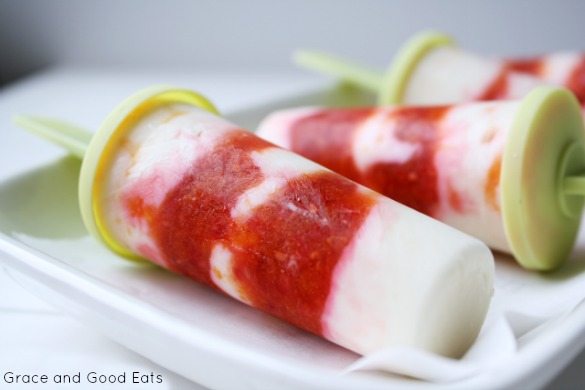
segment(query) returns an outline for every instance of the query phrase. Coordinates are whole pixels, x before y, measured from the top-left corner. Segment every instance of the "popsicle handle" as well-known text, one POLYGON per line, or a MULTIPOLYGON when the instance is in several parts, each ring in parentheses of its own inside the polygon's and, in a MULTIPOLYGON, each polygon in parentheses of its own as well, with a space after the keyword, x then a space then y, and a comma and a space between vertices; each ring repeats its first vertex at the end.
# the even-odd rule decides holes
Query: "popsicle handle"
POLYGON ((86 150, 92 138, 92 133, 84 129, 77 126, 57 119, 24 115, 18 115, 13 118, 13 123, 22 128, 32 133, 58 145, 64 148, 77 157, 83 158, 86 150))
POLYGON ((320 52, 304 50, 300 50, 294 53, 294 61, 302 67, 325 74, 336 77, 342 80, 358 86, 372 91, 378 93, 383 80, 383 75, 376 71, 368 69, 363 66, 332 55, 320 52))
POLYGON ((566 195, 580 195, 585 196, 585 176, 569 176, 564 178, 563 188, 566 195))

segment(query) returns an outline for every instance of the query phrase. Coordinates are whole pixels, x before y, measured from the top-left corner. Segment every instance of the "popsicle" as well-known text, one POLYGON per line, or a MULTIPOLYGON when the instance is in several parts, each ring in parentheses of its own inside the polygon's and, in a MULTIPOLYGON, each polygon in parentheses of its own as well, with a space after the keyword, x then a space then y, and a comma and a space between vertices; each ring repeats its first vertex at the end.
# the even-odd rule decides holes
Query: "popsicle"
POLYGON ((87 134, 75 127, 44 118, 18 117, 17 124, 61 144, 83 159, 80 181, 80 206, 84 222, 91 234, 116 253, 131 259, 144 259, 205 284, 233 298, 363 355, 393 345, 418 347, 447 356, 460 356, 475 339, 483 322, 492 294, 494 263, 489 249, 480 241, 357 184, 290 151, 286 151, 221 118, 209 101, 194 92, 166 87, 154 87, 135 94, 113 111, 86 147, 87 134))
POLYGON ((579 105, 573 94, 565 89, 553 87, 538 87, 520 101, 473 102, 450 106, 405 106, 343 109, 337 108, 299 108, 272 113, 259 125, 258 135, 304 156, 370 188, 480 239, 494 249, 511 253, 521 265, 529 269, 548 270, 558 267, 570 255, 579 226, 585 191, 585 131, 579 105))
POLYGON ((573 91, 577 96, 581 103, 585 105, 585 55, 578 53, 560 53, 534 58, 502 59, 489 58, 464 51, 456 46, 452 38, 444 34, 433 32, 425 32, 417 35, 410 40, 401 48, 385 74, 370 70, 360 65, 332 56, 318 52, 304 51, 298 52, 295 58, 300 65, 324 73, 332 75, 377 93, 380 105, 397 104, 438 105, 472 101, 518 99, 523 97, 536 86, 545 85, 563 86, 573 91))

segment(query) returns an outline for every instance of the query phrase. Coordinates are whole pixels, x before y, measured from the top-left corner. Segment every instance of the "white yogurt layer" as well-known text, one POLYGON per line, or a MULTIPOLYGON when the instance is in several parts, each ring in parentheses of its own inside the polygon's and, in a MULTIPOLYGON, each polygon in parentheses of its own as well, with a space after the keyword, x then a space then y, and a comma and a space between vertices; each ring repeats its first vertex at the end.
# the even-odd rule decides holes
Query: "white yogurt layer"
POLYGON ((408 82, 404 97, 403 104, 421 104, 428 105, 447 104, 472 100, 489 86, 502 70, 502 65, 497 61, 490 61, 452 47, 441 47, 431 51, 418 63, 408 82))
POLYGON ((332 289, 323 320, 326 336, 340 345, 363 354, 373 352, 385 346, 404 345, 419 347, 449 356, 460 356, 474 340, 480 328, 488 308, 492 292, 494 267, 491 253, 484 244, 387 198, 378 197, 378 203, 372 210, 351 244, 346 249, 342 258, 335 271, 332 289))
POLYGON ((368 170, 374 165, 381 163, 405 163, 418 151, 419 145, 403 141, 397 135, 396 118, 390 115, 393 109, 379 109, 360 125, 355 131, 353 135, 352 146, 352 157, 358 169, 363 172, 368 170))
POLYGON ((210 272, 212 281, 224 292, 230 296, 244 303, 250 304, 242 290, 239 286, 233 274, 233 263, 232 265, 233 255, 230 250, 221 244, 216 244, 213 249, 210 258, 210 272))
MULTIPOLYGON (((500 75, 503 71, 505 65, 502 61, 489 59, 452 47, 442 47, 433 50, 418 63, 408 81, 403 100, 403 104, 414 104, 427 105, 448 104, 472 101, 478 99, 500 75)), ((507 72, 505 76, 507 85, 506 94, 503 98, 508 99, 522 98, 536 86, 546 84, 543 80, 531 76, 513 72, 507 72)))
POLYGON ((270 200, 271 196, 278 192, 282 187, 286 186, 289 180, 299 176, 325 170, 324 168, 311 161, 279 148, 270 148, 260 151, 252 152, 252 158, 263 174, 264 180, 258 185, 244 192, 238 199, 231 211, 232 218, 246 218, 252 214, 257 207, 270 200))
POLYGON ((573 72, 579 64, 582 56, 578 53, 556 53, 551 55, 542 57, 543 62, 538 77, 553 84, 560 85, 566 85, 573 72))
POLYGON ((320 108, 303 107, 301 108, 295 108, 278 112, 273 115, 269 115, 260 123, 256 132, 257 135, 277 145, 286 149, 290 148, 292 140, 290 132, 295 122, 300 118, 306 118, 322 110, 320 108), (271 124, 268 126, 269 132, 265 134, 270 137, 266 138, 262 129, 267 126, 264 124, 271 124))
POLYGON ((440 205, 436 217, 440 220, 480 239, 493 248, 507 252, 511 252, 505 233, 501 210, 500 177, 497 166, 502 157, 505 143, 519 105, 517 102, 486 102, 453 106, 439 124, 440 134, 435 156, 435 164, 438 174, 440 205), (459 207, 453 204, 453 195, 458 197, 459 207), (493 190, 489 188, 490 170, 493 181, 493 190))

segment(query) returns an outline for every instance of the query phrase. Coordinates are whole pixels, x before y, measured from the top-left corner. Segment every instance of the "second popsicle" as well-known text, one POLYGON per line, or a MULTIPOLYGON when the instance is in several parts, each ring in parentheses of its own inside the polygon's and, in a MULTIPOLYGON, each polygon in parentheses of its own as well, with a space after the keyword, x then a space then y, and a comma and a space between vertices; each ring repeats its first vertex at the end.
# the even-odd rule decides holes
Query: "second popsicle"
POLYGON ((359 108, 351 109, 325 108, 303 108, 274 113, 260 124, 259 135, 281 146, 286 147, 377 191, 479 238, 495 249, 511 253, 526 268, 541 270, 554 269, 567 258, 574 242, 580 221, 585 181, 579 175, 585 171, 585 134, 579 106, 573 95, 563 88, 539 87, 521 101, 471 103, 451 106, 359 108))
POLYGON ((434 32, 422 32, 409 39, 398 52, 385 73, 370 70, 363 66, 328 54, 310 51, 298 51, 295 57, 298 65, 333 76, 376 93, 380 105, 403 104, 431 105, 460 103, 465 102, 522 98, 536 86, 547 85, 563 86, 575 93, 581 104, 585 104, 585 54, 577 52, 560 52, 542 56, 523 58, 491 58, 463 50, 457 46, 453 38, 445 34, 434 32))

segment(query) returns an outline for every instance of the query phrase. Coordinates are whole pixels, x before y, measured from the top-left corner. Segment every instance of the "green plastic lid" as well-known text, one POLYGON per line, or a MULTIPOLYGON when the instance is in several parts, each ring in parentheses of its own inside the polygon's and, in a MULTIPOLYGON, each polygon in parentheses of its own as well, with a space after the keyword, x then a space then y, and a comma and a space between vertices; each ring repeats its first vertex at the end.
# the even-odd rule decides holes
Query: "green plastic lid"
POLYGON ((379 105, 383 105, 402 104, 405 92, 411 77, 419 62, 431 51, 439 47, 454 45, 454 41, 450 36, 437 32, 428 31, 417 34, 405 43, 398 53, 384 76, 383 82, 379 89, 378 100, 379 105))
POLYGON ((578 176, 585 174, 585 131, 580 107, 574 95, 566 89, 553 87, 537 87, 522 100, 506 143, 503 155, 501 175, 501 199, 505 232, 514 257, 525 268, 544 271, 555 269, 567 259, 573 247, 579 228, 585 192, 585 177, 578 176))

